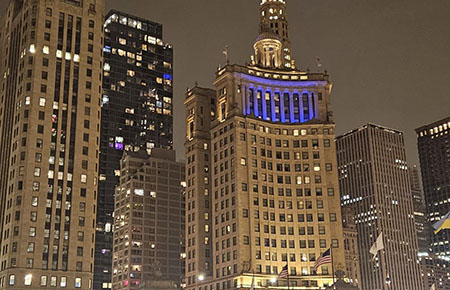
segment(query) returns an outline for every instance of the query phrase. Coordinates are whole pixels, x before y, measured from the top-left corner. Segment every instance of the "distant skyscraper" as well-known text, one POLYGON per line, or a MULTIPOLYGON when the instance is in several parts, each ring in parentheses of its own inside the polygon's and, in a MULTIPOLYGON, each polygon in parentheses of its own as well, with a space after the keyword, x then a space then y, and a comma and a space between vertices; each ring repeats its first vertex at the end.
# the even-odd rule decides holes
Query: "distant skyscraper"
POLYGON ((433 254, 428 255, 422 255, 420 258, 420 264, 422 272, 423 286, 424 290, 430 289, 434 283, 436 290, 446 290, 450 289, 450 262, 440 258, 433 254))
POLYGON ((358 248, 358 242, 357 237, 358 233, 355 221, 354 209, 350 207, 344 207, 342 210, 343 227, 344 239, 344 245, 346 265, 346 270, 348 282, 354 286, 357 286, 360 290, 361 281, 360 264, 358 248))
POLYGON ((95 259, 95 271, 94 290, 111 288, 112 235, 111 226, 113 222, 114 198, 115 186, 119 184, 120 168, 120 160, 124 151, 144 150, 159 147, 171 149, 173 137, 172 75, 173 51, 171 46, 162 42, 162 25, 114 10, 107 13, 105 25, 104 65, 100 154, 100 174, 98 198, 100 205, 97 216, 97 229, 95 259))
POLYGON ((255 52, 249 65, 227 65, 217 71, 213 90, 196 87, 188 91, 185 99, 187 131, 186 142, 186 176, 187 182, 186 219, 187 223, 186 238, 186 289, 226 289, 266 287, 286 287, 287 279, 277 279, 279 273, 287 264, 291 286, 305 289, 316 289, 332 284, 332 264, 326 264, 314 270, 315 261, 332 246, 334 270, 345 271, 345 258, 334 137, 334 124, 330 104, 331 84, 326 73, 312 73, 296 69, 290 54, 285 2, 278 0, 262 0, 260 7, 260 33, 254 45, 255 52))
POLYGON ((413 202, 416 228, 418 239, 418 248, 420 254, 424 254, 429 252, 430 244, 430 240, 431 226, 428 222, 426 218, 426 212, 425 205, 424 196, 421 184, 419 170, 415 164, 414 166, 409 168, 410 179, 411 185, 411 193, 413 198, 413 202))
POLYGON ((0 130, 1 134, 0 141, 0 215, 1 219, 0 272, 0 289, 38 289, 43 288, 66 289, 91 289, 93 281, 93 245, 97 204, 98 153, 100 130, 99 117, 100 113, 103 24, 104 0, 92 1, 70 0, 62 1, 32 1, 12 0, 0 21, 0 130))
MULTIPOLYGON (((418 140, 418 147, 426 207, 428 222, 432 224, 437 222, 446 214, 450 211, 450 117, 425 126, 416 129, 418 140)), ((435 235, 431 232, 431 249, 436 255, 450 258, 450 230, 444 230, 435 235)))
POLYGON ((184 164, 175 161, 175 151, 158 148, 153 150, 149 156, 145 150, 137 152, 126 152, 121 162, 121 172, 120 185, 116 188, 115 203, 114 243, 113 262, 113 290, 142 289, 162 289, 164 284, 173 283, 179 287, 183 281, 185 252, 184 243, 185 221, 185 169, 184 164), (157 284, 162 281, 167 283, 157 284), (145 288, 139 288, 145 284, 145 288))
POLYGON ((422 289, 418 258, 417 234, 415 229, 413 205, 405 152, 403 133, 398 131, 375 125, 369 124, 349 132, 337 138, 337 151, 339 170, 340 189, 344 206, 353 207, 355 211, 355 220, 358 231, 358 240, 361 274, 360 280, 362 289, 366 290, 385 289, 397 289, 418 290, 422 289), (385 249, 378 253, 378 257, 374 260, 369 251, 371 247, 382 232, 385 249))

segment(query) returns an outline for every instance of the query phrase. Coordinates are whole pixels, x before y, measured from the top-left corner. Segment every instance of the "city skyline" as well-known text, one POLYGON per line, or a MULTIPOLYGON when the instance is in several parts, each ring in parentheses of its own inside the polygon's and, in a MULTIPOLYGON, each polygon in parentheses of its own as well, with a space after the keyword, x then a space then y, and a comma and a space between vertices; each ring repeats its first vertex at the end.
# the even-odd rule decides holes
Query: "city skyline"
MULTIPOLYGON (((291 25, 297 32, 291 35, 292 46, 300 48, 292 53, 300 69, 309 66, 312 71, 317 70, 315 57, 319 56, 332 78, 334 99, 332 103, 336 115, 337 133, 341 134, 364 123, 371 122, 405 131, 408 165, 418 164, 415 128, 446 117, 450 88, 439 85, 450 78, 450 59, 446 55, 450 40, 444 36, 450 33, 450 21, 446 16, 450 11, 449 1, 439 0, 428 3, 417 0, 411 0, 404 5, 403 1, 378 1, 374 4, 356 4, 352 1, 288 1, 291 25), (379 50, 378 44, 384 44, 379 50)), ((175 103, 174 142, 179 160, 182 156, 184 131, 183 103, 185 90, 197 81, 202 86, 210 85, 214 78, 214 73, 206 74, 202 72, 214 72, 218 64, 224 65, 225 58, 221 51, 228 44, 232 64, 248 61, 258 21, 257 15, 250 12, 258 8, 258 1, 208 1, 207 5, 200 0, 184 1, 169 0, 163 1, 130 1, 106 0, 106 11, 116 9, 164 24, 165 40, 174 45, 175 51, 174 99, 175 103), (209 42, 215 35, 220 37, 218 41, 209 42), (229 23, 230 18, 237 20, 229 23)), ((0 4, 0 13, 4 12, 8 0, 0 4)))
POLYGON ((356 4, 350 1, 238 0, 145 1, 93 0, 5 0, 0 3, 0 100, 0 199, 0 290, 24 286, 98 289, 185 288, 189 290, 216 290, 263 287, 326 288, 332 284, 340 290, 345 281, 361 289, 445 290, 450 285, 448 224, 432 235, 431 227, 450 210, 450 119, 447 81, 450 77, 448 50, 450 26, 445 16, 450 10, 450 3, 438 0, 427 6, 418 0, 356 4))
MULTIPOLYGON (((368 122, 399 129, 405 133, 409 165, 418 164, 415 128, 423 124, 434 122, 445 117, 450 100, 445 98, 450 92, 450 88, 439 85, 450 78, 450 60, 447 56, 447 49, 450 45, 450 39, 444 36, 450 33, 450 21, 446 16, 450 11, 449 1, 439 0, 429 3, 413 0, 404 5, 402 1, 378 1, 374 4, 361 4, 355 5, 354 1, 288 1, 291 13, 291 25, 297 32, 291 36, 292 46, 300 48, 292 53, 300 69, 309 66, 313 72, 316 68, 316 56, 320 57, 324 66, 332 76, 334 100, 332 104, 336 115, 337 133, 340 134, 368 122), (380 50, 375 47, 380 43, 385 45, 380 50), (389 92, 376 101, 377 96, 389 92), (304 39, 309 45, 303 45, 304 39)), ((175 146, 179 160, 182 155, 184 132, 183 100, 186 87, 192 87, 196 80, 203 86, 209 85, 214 78, 214 73, 206 74, 201 72, 213 72, 220 62, 224 66, 225 60, 222 51, 225 45, 229 45, 231 63, 247 62, 258 21, 257 15, 248 12, 258 8, 258 1, 208 1, 207 6, 201 0, 183 1, 170 0, 162 1, 130 1, 106 0, 106 12, 113 8, 164 24, 165 40, 175 46, 175 76, 174 80, 175 120, 175 146), (206 41, 218 34, 221 40, 211 42, 206 41), (234 23, 228 23, 230 18, 237 19, 234 23)), ((0 10, 2 14, 7 3, 0 3, 0 10)))

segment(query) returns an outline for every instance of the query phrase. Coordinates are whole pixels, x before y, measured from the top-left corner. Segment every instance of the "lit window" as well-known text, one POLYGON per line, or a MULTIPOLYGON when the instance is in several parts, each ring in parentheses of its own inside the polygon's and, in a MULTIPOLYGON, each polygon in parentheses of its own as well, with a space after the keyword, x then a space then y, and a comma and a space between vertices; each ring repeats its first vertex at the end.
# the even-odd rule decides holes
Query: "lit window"
POLYGON ((14 286, 15 284, 15 275, 10 275, 9 278, 9 284, 10 286, 14 286))
POLYGON ((30 53, 34 54, 36 51, 35 45, 33 44, 31 44, 29 50, 30 53))
POLYGON ((87 175, 83 174, 81 176, 81 182, 83 183, 87 183, 87 175))
POLYGON ((134 194, 140 196, 144 196, 144 190, 142 189, 135 189, 134 192, 134 194))
POLYGON ((41 276, 41 278, 40 285, 43 286, 47 286, 47 276, 41 276))
POLYGON ((28 275, 25 275, 24 281, 24 285, 26 286, 30 286, 32 282, 32 275, 30 274, 26 274, 28 275))
POLYGON ((38 205, 38 197, 32 197, 32 202, 31 203, 33 207, 37 207, 38 205))
POLYGON ((82 279, 80 278, 75 278, 75 288, 81 288, 82 283, 82 279))
POLYGON ((56 287, 57 285, 57 278, 56 276, 52 276, 51 279, 50 286, 52 287, 56 287))
POLYGON ((61 277, 60 283, 60 287, 66 287, 67 285, 67 277, 61 277))
POLYGON ((61 50, 57 50, 56 54, 57 58, 62 58, 62 51, 61 50))
POLYGON ((40 97, 39 104, 41 107, 45 107, 46 101, 46 99, 45 98, 41 98, 40 97))
POLYGON ((49 46, 43 46, 43 53, 48 55, 49 53, 49 46))

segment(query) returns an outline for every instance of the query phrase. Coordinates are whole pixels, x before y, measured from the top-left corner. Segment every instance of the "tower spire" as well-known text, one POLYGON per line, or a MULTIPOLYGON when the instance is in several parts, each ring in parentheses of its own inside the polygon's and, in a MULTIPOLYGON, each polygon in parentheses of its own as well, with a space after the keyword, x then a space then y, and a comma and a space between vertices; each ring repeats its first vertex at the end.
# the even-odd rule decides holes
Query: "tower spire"
POLYGON ((260 36, 257 41, 258 42, 264 34, 268 35, 268 32, 272 32, 273 34, 277 36, 282 45, 281 50, 281 57, 282 55, 281 63, 279 68, 294 68, 294 62, 291 58, 291 51, 288 28, 288 23, 286 13, 286 4, 285 0, 261 0, 260 7, 260 23, 259 30, 260 36))

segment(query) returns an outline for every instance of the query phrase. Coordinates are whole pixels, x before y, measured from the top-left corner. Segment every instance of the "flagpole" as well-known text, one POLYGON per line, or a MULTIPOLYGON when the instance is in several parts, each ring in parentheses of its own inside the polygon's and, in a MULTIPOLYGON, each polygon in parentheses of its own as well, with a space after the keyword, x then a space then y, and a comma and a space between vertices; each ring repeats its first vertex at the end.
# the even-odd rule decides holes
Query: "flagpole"
POLYGON ((333 251, 333 247, 332 242, 330 246, 331 263, 332 269, 332 273, 333 285, 334 289, 336 289, 335 282, 335 277, 334 264, 333 251))
POLYGON ((288 256, 287 259, 287 270, 288 272, 287 275, 288 273, 287 278, 287 289, 289 290, 290 288, 290 282, 289 278, 290 280, 289 266, 289 262, 290 256, 288 256))

